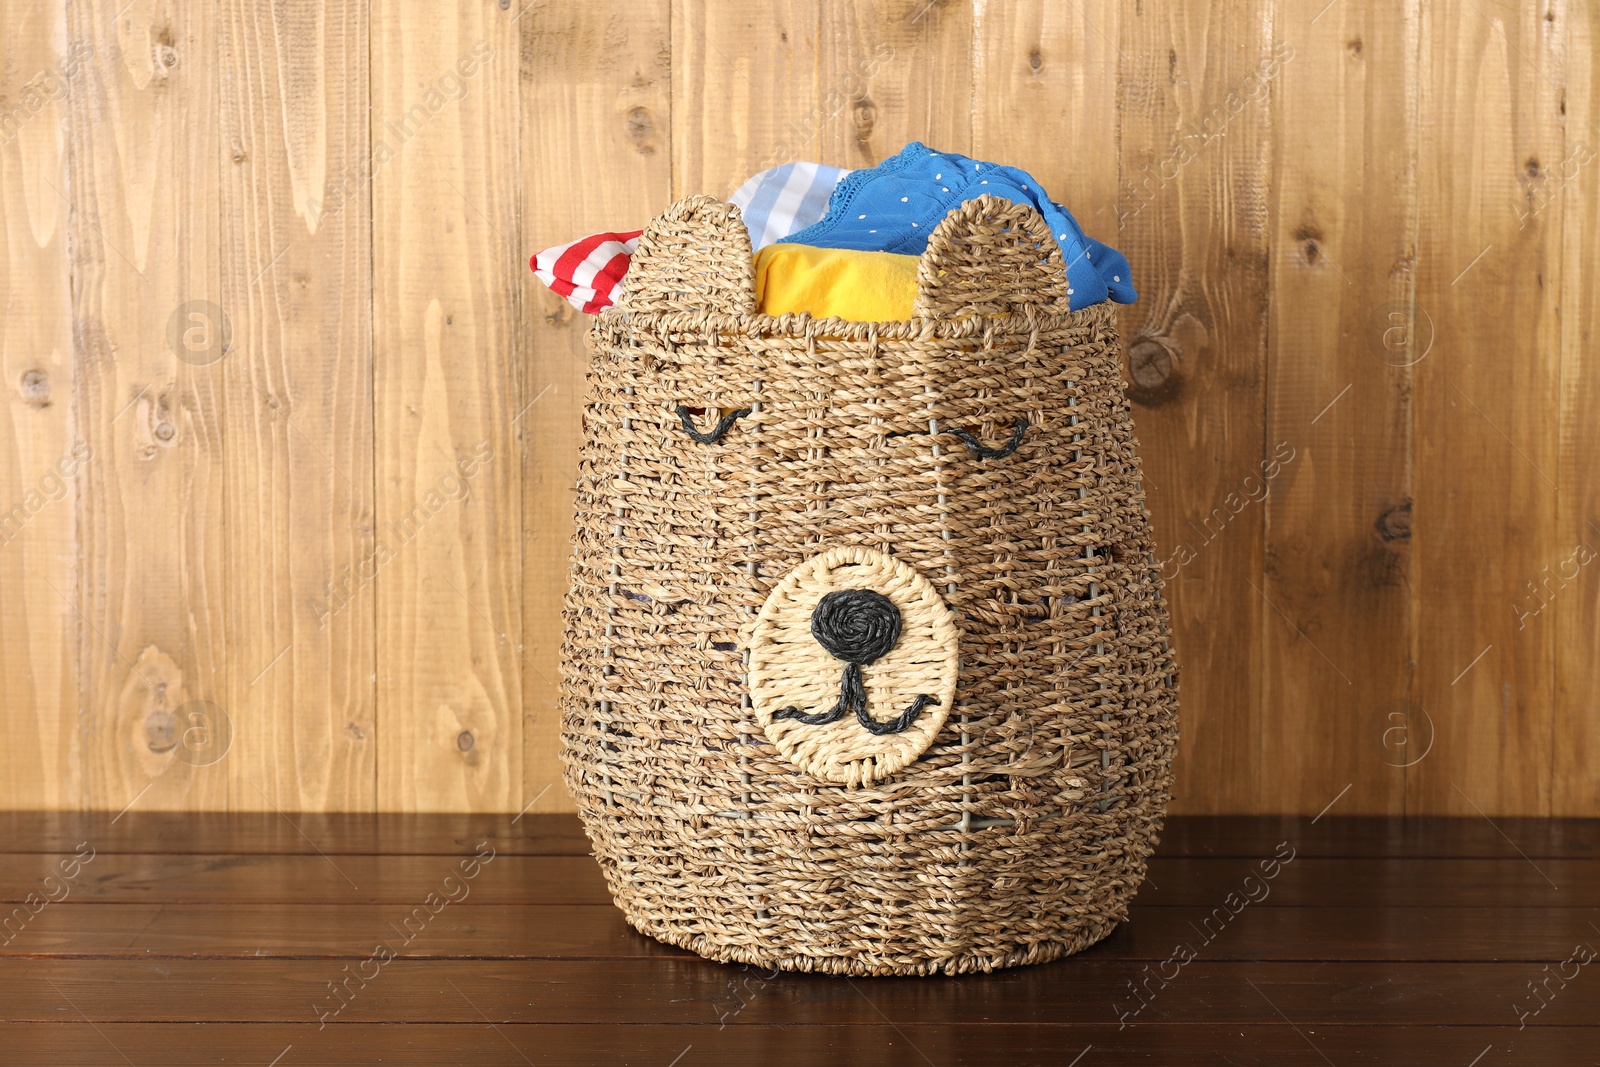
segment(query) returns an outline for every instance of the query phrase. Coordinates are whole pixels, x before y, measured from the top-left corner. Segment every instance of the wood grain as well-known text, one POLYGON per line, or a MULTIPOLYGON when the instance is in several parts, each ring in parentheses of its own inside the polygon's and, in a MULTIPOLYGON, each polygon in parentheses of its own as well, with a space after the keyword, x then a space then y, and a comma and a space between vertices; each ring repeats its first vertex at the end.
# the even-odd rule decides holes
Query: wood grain
MULTIPOLYGON (((495 855, 470 874, 457 856, 430 852, 337 857, 359 889, 314 868, 331 856, 166 852, 173 814, 134 812, 116 824, 120 851, 98 850, 66 877, 72 892, 40 907, 0 904, 0 1031, 8 1063, 111 1062, 404 1062, 671 1063, 977 1063, 1058 1064, 1096 1054, 1113 1063, 1469 1064, 1473 1061, 1576 1063, 1592 1060, 1599 998, 1581 961, 1594 958, 1597 820, 1542 823, 1561 832, 1531 846, 1566 894, 1555 905, 1532 886, 1525 856, 1430 857, 1482 845, 1486 820, 1179 818, 1185 856, 1156 855, 1152 886, 1108 939, 1070 959, 987 974, 854 981, 825 975, 776 973, 716 964, 633 933, 613 905, 568 903, 602 893, 598 868, 587 856, 495 855), (1308 849, 1353 846, 1394 853, 1382 859, 1293 856, 1269 879, 1273 893, 1245 906, 1226 898, 1247 863, 1228 853, 1288 824, 1308 849), (445 905, 425 896, 435 885, 459 899, 445 905), (441 867, 462 872, 454 889, 442 886, 441 867)), ((467 816, 327 815, 312 829, 331 843, 383 840, 429 850, 453 842, 467 816)), ((13 896, 58 857, 0 852, 0 896, 13 896)), ((18 841, 35 841, 98 816, 7 815, 18 841)), ((261 847, 262 813, 239 813, 236 846, 261 847)), ((546 829, 577 825, 573 816, 527 816, 546 829)))
MULTIPOLYGON (((462 856, 486 842, 502 855, 537 856, 589 855, 591 845, 573 814, 369 813, 357 817, 338 813, 200 812, 131 812, 121 815, 107 812, 0 812, 0 854, 69 854, 86 841, 107 854, 363 855, 462 856)), ((1285 843, 1305 858, 1365 858, 1497 859, 1600 858, 1600 821, 1576 819, 1394 817, 1174 816, 1166 819, 1159 852, 1166 858, 1217 858, 1253 862, 1274 854, 1285 843)))
POLYGON ((819 26, 818 92, 813 113, 790 117, 792 127, 815 126, 819 140, 816 159, 851 169, 872 167, 916 139, 938 150, 969 152, 972 141, 975 32, 972 8, 965 4, 930 4, 925 0, 875 0, 863 3, 822 6, 819 26))
POLYGON ((701 0, 677 0, 672 5, 672 198, 703 192, 726 198, 756 171, 790 160, 807 159, 843 166, 838 160, 821 158, 823 125, 839 118, 823 105, 830 87, 820 84, 819 56, 826 46, 820 39, 820 7, 797 0, 764 0, 732 6, 701 0))
POLYGON ((96 808, 209 808, 228 804, 227 770, 186 760, 185 734, 202 701, 223 702, 230 670, 226 597, 222 382, 214 354, 225 339, 220 314, 216 34, 215 9, 150 0, 126 6, 77 0, 68 4, 68 37, 94 49, 83 69, 82 91, 70 96, 68 135, 74 249, 75 417, 92 454, 80 485, 77 659, 81 680, 82 803, 96 808))
POLYGON ((1121 226, 1117 244, 1133 265, 1140 301, 1121 310, 1120 326, 1128 355, 1136 422, 1181 676, 1181 737, 1172 808, 1192 812, 1262 810, 1263 633, 1285 623, 1262 597, 1264 511, 1249 500, 1249 479, 1264 479, 1264 463, 1291 461, 1265 441, 1267 310, 1271 206, 1272 87, 1265 74, 1274 57, 1272 6, 1260 0, 1232 3, 1150 4, 1120 11, 1118 94, 1120 105, 1121 226))
POLYGON ((365 6, 359 3, 275 8, 228 2, 220 8, 223 149, 225 156, 223 294, 233 345, 219 363, 227 383, 227 468, 230 653, 229 696, 222 710, 232 745, 226 755, 232 809, 370 810, 377 804, 373 598, 359 594, 364 561, 373 558, 372 361, 367 283, 371 266, 370 170, 365 6))
POLYGON ((519 294, 525 281, 514 266, 525 243, 516 222, 519 185, 518 34, 514 10, 475 4, 449 17, 396 0, 380 0, 371 6, 373 127, 373 392, 378 547, 359 595, 372 598, 377 616, 377 804, 388 810, 518 809, 523 805, 521 536, 522 482, 512 421, 521 405, 519 294))
POLYGON ((1600 362, 1593 345, 1600 332, 1600 61, 1600 14, 1592 5, 1573 5, 1569 25, 1565 156, 1544 172, 1545 181, 1533 189, 1524 209, 1561 200, 1561 273, 1559 459, 1553 475, 1558 485, 1558 510, 1554 539, 1559 558, 1552 572, 1538 576, 1539 596, 1525 606, 1545 608, 1555 644, 1554 704, 1552 713, 1551 812, 1558 815, 1600 817, 1600 718, 1594 694, 1600 691, 1600 485, 1594 474, 1600 466, 1600 362))
POLYGON ((990 6, 982 22, 974 50, 973 153, 977 158, 1010 164, 1029 172, 1056 201, 1065 205, 1087 234, 1116 248, 1118 244, 1119 105, 1115 87, 1094 79, 1093 72, 1119 70, 1120 5, 1111 0, 1101 0, 1065 5, 1041 2, 990 6))
POLYGON ((1095 235, 1128 254, 1142 298, 1121 311, 1129 383, 1183 681, 1176 812, 1600 814, 1600 489, 1600 388, 1593 351, 1600 266, 1600 24, 1591 4, 1502 0, 1171 0, 980 3, 975 0, 485 2, 442 13, 391 0, 181 5, 165 0, 0 5, 0 279, 0 809, 537 812, 572 810, 560 781, 556 680, 588 321, 529 276, 530 253, 599 229, 635 229, 679 195, 727 195, 758 168, 797 158, 868 167, 914 139, 1027 168, 1095 235))
MULTIPOLYGON (((445 855, 388 855, 187 853, 183 854, 96 852, 91 877, 74 886, 71 899, 78 903, 267 904, 285 900, 306 904, 393 904, 402 915, 430 892, 441 893, 446 876, 465 886, 463 899, 484 905, 598 905, 610 902, 598 865, 587 855, 503 855, 485 838, 445 855), (465 884, 459 875, 464 862, 481 872, 465 884), (476 855, 492 857, 485 863, 471 864, 476 855)), ((1230 893, 1251 894, 1251 907, 1385 907, 1391 909, 1454 907, 1488 908, 1510 898, 1525 901, 1527 906, 1581 908, 1600 898, 1600 860, 1567 858, 1526 860, 1514 855, 1474 858, 1326 858, 1298 855, 1265 881, 1257 858, 1156 857, 1137 899, 1142 909, 1165 907, 1207 908, 1225 900, 1230 893)), ((8 857, 0 874, 0 903, 21 904, 58 868, 62 853, 8 857)))
POLYGON ((1260 485, 1267 530, 1262 595, 1272 603, 1264 637, 1262 743, 1262 809, 1315 814, 1346 790, 1338 811, 1383 813, 1404 810, 1406 765, 1431 755, 1428 713, 1410 703, 1411 345, 1403 343, 1414 312, 1417 196, 1415 94, 1391 91, 1414 77, 1420 17, 1416 5, 1344 3, 1323 11, 1282 9, 1275 30, 1285 57, 1271 86, 1277 123, 1273 183, 1268 447, 1293 449, 1297 457, 1280 478, 1260 485))
MULTIPOLYGON (((337 1018, 341 1026, 365 1023, 483 1023, 478 1011, 504 1025, 614 1023, 623 1004, 632 1025, 665 1024, 738 1027, 850 1025, 862 1028, 919 1019, 937 1002, 945 1024, 1023 1025, 1113 1024, 1132 999, 1127 989, 1145 977, 1146 964, 1090 958, 982 977, 882 979, 865 986, 832 977, 745 971, 690 958, 666 957, 642 967, 638 961, 395 961, 353 998, 337 1018), (470 1000, 451 994, 448 982, 469 993, 470 1000)), ((1477 1026, 1485 1022, 1516 1023, 1507 998, 1527 980, 1525 963, 1483 964, 1467 969, 1451 963, 1309 965, 1301 963, 1194 962, 1136 1016, 1139 1026, 1167 1023, 1254 1026, 1271 1008, 1251 982, 1299 1026, 1477 1026)), ((130 1023, 304 1022, 313 1004, 332 1002, 324 983, 343 974, 344 960, 268 960, 253 961, 170 960, 156 973, 143 961, 0 961, 0 987, 17 989, 3 1011, 9 1022, 68 1022, 74 1012, 62 993, 95 1021, 130 1023), (129 989, 153 984, 149 997, 130 998, 129 989)), ((1593 998, 1575 994, 1555 997, 1537 1019, 1539 1026, 1590 1026, 1593 998)))
MULTIPOLYGON (((1218 935, 1196 931, 1217 930, 1219 901, 1210 905, 1143 908, 1092 951, 1097 955, 1154 962, 1171 959, 1177 946, 1187 944, 1214 961, 1519 961, 1539 965, 1565 959, 1577 941, 1592 939, 1588 923, 1597 920, 1593 907, 1407 907, 1244 908, 1218 935)), ((395 912, 360 904, 191 904, 178 908, 156 903, 77 904, 70 901, 44 908, 13 941, 0 945, 0 956, 106 957, 133 952, 143 959, 366 956, 411 909, 398 905, 395 912)), ((428 958, 531 959, 694 957, 636 933, 613 905, 480 905, 471 901, 446 908, 449 921, 431 924, 406 946, 395 946, 397 956, 428 958)))
POLYGON ((71 96, 83 93, 82 51, 67 43, 65 10, 9 1, 0 7, 0 23, 6 26, 8 61, 0 74, 0 173, 0 285, 8 311, 0 321, 0 375, 5 403, 0 405, 0 588, 5 590, 0 617, 0 804, 31 798, 31 804, 53 808, 77 806, 83 799, 78 723, 79 691, 76 513, 81 468, 93 455, 74 424, 74 359, 67 161, 62 135, 71 96))
POLYGON ((1413 624, 1419 646, 1414 701, 1433 716, 1437 754, 1408 768, 1407 808, 1452 813, 1548 814, 1550 809, 1554 658, 1553 617, 1522 620, 1516 609, 1529 603, 1527 586, 1573 548, 1555 540, 1560 353, 1560 237, 1565 199, 1519 214, 1524 180, 1564 157, 1561 76, 1568 24, 1516 3, 1475 3, 1443 19, 1437 6, 1425 9, 1419 79, 1422 110, 1433 117, 1422 129, 1418 168, 1422 177, 1417 307, 1433 323, 1433 351, 1415 366, 1415 584, 1413 624))
POLYGON ((795 1030, 693 1023, 628 1026, 604 1024, 503 1025, 480 1020, 469 1024, 342 1024, 319 1030, 316 1021, 294 1024, 20 1024, 9 1028, 17 1065, 45 1067, 67 1060, 86 1063, 121 1052, 133 1062, 159 1062, 181 1067, 226 1061, 268 1063, 273 1055, 293 1054, 295 1063, 339 1067, 407 1061, 533 1063, 555 1067, 589 1067, 596 1063, 670 1063, 675 1056, 693 1056, 695 1065, 741 1067, 753 1061, 777 1065, 826 1063, 847 1067, 979 1067, 999 1061, 1015 1067, 1057 1067, 1089 1048, 1112 1063, 1226 1063, 1243 1055, 1283 1067, 1326 1067, 1326 1063, 1368 1065, 1390 1062, 1398 1051, 1413 1067, 1458 1067, 1486 1049, 1512 1049, 1532 1063, 1578 1063, 1593 1050, 1594 1028, 1585 1026, 1543 1027, 1519 1034, 1515 1025, 1483 1027, 1443 1035, 1435 1027, 1322 1027, 1311 1039, 1282 1023, 1253 1027, 1246 1035, 1230 1025, 1180 1024, 1118 1028, 1115 1024, 1014 1026, 921 1024, 910 1035, 891 1023, 872 1026, 826 1024, 795 1030))
MULTIPOLYGON (((670 203, 672 117, 669 4, 663 1, 628 5, 628 33, 618 34, 618 9, 602 5, 546 5, 529 10, 519 26, 527 73, 521 87, 524 108, 539 119, 523 135, 521 211, 534 249, 563 244, 579 233, 638 230, 670 203), (614 176, 609 182, 590 180, 596 171, 614 176)), ((511 418, 520 448, 524 504, 522 594, 525 637, 521 663, 525 723, 522 798, 515 807, 544 811, 570 808, 559 765, 559 655, 563 632, 560 608, 567 581, 583 405, 587 318, 536 280, 525 266, 519 277, 523 311, 516 333, 524 345, 520 371, 522 403, 511 418)))

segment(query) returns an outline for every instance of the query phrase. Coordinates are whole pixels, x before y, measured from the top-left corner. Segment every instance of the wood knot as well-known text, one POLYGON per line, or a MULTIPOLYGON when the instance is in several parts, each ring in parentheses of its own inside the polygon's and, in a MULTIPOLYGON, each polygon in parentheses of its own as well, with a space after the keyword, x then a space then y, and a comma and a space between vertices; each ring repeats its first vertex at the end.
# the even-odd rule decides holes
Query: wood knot
POLYGON ((30 369, 21 374, 20 387, 24 400, 29 406, 41 409, 49 406, 51 402, 51 384, 47 373, 39 369, 30 369))
POLYGON ((1413 502, 1408 498, 1402 503, 1382 513, 1375 522, 1375 527, 1380 538, 1386 542, 1411 540, 1411 529, 1413 502))
POLYGON ((162 706, 153 709, 147 714, 144 725, 145 736, 147 747, 154 753, 163 754, 175 748, 177 743, 177 720, 171 711, 162 706))
POLYGON ((463 730, 457 735, 456 742, 457 749, 463 753, 471 751, 475 744, 475 740, 471 732, 463 730))
POLYGON ((1308 265, 1315 265, 1322 256, 1320 246, 1324 239, 1324 234, 1319 228, 1311 224, 1305 224, 1296 229, 1295 238, 1300 245, 1305 260, 1308 265))
POLYGON ((1183 378, 1177 367, 1177 355, 1169 340, 1155 337, 1146 337, 1136 341, 1130 348, 1128 358, 1129 398, 1144 406, 1157 406, 1173 399, 1181 390, 1183 378))
POLYGON ((629 135, 635 143, 636 150, 645 155, 653 154, 656 148, 652 142, 654 131, 654 118, 648 108, 641 106, 636 106, 627 111, 626 124, 629 135))
POLYGON ((1036 75, 1040 73, 1043 62, 1042 55, 1039 49, 1036 47, 1030 51, 1028 59, 1031 72, 1036 75))
POLYGON ((869 138, 875 128, 876 120, 876 107, 870 97, 862 96, 854 102, 852 110, 852 118, 855 129, 857 141, 862 142, 869 138))

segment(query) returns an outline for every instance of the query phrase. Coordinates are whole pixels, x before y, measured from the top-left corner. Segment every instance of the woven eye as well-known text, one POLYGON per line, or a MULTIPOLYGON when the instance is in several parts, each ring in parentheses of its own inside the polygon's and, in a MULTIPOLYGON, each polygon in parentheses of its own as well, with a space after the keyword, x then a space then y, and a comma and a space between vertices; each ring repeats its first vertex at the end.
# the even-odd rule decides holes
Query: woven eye
POLYGON ((1029 428, 1029 422, 1024 418, 1019 418, 1016 422, 1009 442, 1000 448, 991 448, 984 445, 980 439, 973 434, 961 428, 951 428, 950 432, 961 439, 976 459, 1000 459, 1011 455, 1021 444, 1029 428))
MULTIPOLYGON (((675 409, 684 430, 694 441, 703 444, 713 444, 718 442, 732 427, 737 420, 750 414, 752 409, 747 408, 730 411, 722 415, 711 430, 703 432, 697 429, 694 419, 696 411, 703 411, 707 409, 692 409, 685 405, 680 405, 675 409)), ((709 409, 712 413, 718 409, 709 409)))

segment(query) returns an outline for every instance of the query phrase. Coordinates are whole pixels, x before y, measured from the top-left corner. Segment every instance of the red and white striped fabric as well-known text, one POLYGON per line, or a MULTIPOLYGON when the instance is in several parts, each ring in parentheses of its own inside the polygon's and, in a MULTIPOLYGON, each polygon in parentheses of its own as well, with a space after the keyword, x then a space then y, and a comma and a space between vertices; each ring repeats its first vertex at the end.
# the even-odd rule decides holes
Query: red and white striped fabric
POLYGON ((532 257, 531 266, 536 276, 552 290, 585 314, 595 314, 612 304, 643 230, 627 232, 607 232, 590 235, 570 243, 541 251, 532 257))

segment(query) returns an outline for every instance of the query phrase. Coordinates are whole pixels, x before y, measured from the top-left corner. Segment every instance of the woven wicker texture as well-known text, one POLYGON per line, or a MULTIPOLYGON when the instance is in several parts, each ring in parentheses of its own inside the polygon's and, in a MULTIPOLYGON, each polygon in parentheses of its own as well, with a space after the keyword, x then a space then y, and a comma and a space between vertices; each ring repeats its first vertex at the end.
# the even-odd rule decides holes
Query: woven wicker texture
MULTIPOLYGON (((848 974, 966 972, 1047 960, 1097 942, 1123 918, 1161 826, 1176 738, 1176 678, 1109 305, 1068 313, 1059 249, 1035 211, 984 196, 951 213, 934 231, 920 268, 915 318, 895 324, 754 314, 748 242, 736 209, 704 196, 678 203, 645 230, 621 301, 595 321, 564 657, 563 735, 566 776, 616 903, 639 931, 719 960, 848 974), (831 781, 805 771, 769 738, 751 694, 751 646, 774 588, 813 558, 856 547, 891 557, 932 583, 959 629, 959 681, 941 728, 915 760, 867 784, 831 781), (691 439, 685 417, 703 433, 725 425, 716 441, 691 439)), ((862 669, 875 719, 889 718, 904 693, 873 693, 871 664, 862 669)), ((782 722, 793 733, 837 727, 782 722)))

